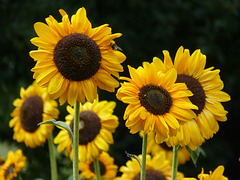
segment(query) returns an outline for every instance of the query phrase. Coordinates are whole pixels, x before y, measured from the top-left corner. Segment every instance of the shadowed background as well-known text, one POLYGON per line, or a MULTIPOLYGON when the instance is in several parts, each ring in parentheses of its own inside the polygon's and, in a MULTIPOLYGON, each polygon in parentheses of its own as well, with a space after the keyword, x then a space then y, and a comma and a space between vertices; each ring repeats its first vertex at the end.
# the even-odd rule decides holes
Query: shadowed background
MULTIPOLYGON (((239 106, 240 98, 238 94, 240 86, 239 80, 240 74, 239 68, 240 62, 239 54, 240 40, 240 23, 239 18, 240 6, 239 1, 235 0, 183 1, 179 0, 167 1, 161 0, 149 1, 129 0, 115 1, 107 0, 103 1, 91 0, 85 1, 41 0, 23 0, 19 1, 1 0, 0 5, 0 79, 0 156, 6 154, 8 150, 21 148, 27 159, 27 169, 22 172, 23 179, 43 178, 47 180, 50 176, 50 169, 47 143, 40 147, 33 149, 26 148, 23 143, 18 143, 12 140, 13 132, 9 127, 10 114, 14 108, 11 102, 20 97, 20 87, 26 88, 33 82, 31 69, 36 64, 29 56, 29 51, 38 49, 30 43, 30 39, 36 36, 33 25, 36 21, 45 22, 45 18, 52 14, 58 21, 62 21, 58 10, 62 8, 71 16, 82 6, 86 8, 88 17, 94 27, 107 23, 112 29, 113 33, 120 32, 124 35, 115 42, 123 49, 123 53, 127 56, 127 60, 123 63, 124 69, 122 76, 128 76, 127 64, 136 68, 141 65, 143 61, 151 61, 154 56, 163 59, 162 50, 169 50, 172 59, 181 44, 192 52, 199 48, 207 57, 207 67, 214 67, 221 70, 220 75, 225 84, 224 91, 230 94, 232 99, 230 102, 224 103, 224 107, 229 111, 228 122, 220 123, 220 130, 212 139, 207 141, 203 146, 207 156, 201 156, 196 167, 190 162, 178 168, 188 177, 195 176, 200 173, 202 166, 208 172, 215 169, 218 165, 225 165, 224 175, 232 179, 240 179, 240 164, 238 160, 240 156, 239 133, 239 106)), ((123 115, 126 105, 117 100, 114 93, 99 91, 101 100, 113 100, 117 102, 115 113, 119 118, 120 124, 114 135, 115 144, 110 146, 110 153, 115 159, 115 163, 119 166, 124 165, 128 159, 124 151, 134 154, 141 154, 141 140, 138 135, 131 135, 124 124, 123 115)), ((58 163, 59 179, 66 179, 71 173, 71 161, 62 153, 57 156, 58 163)), ((66 105, 60 107, 60 120, 64 121, 66 113, 66 105)), ((55 127, 54 136, 60 131, 55 127)))

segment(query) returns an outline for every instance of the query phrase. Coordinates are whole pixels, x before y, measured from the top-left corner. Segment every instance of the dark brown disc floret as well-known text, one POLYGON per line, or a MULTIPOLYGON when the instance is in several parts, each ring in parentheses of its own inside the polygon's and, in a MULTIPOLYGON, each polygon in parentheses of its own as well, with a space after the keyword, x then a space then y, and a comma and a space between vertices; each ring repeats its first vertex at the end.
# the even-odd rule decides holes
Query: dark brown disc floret
POLYGON ((182 74, 181 74, 177 76, 177 78, 176 82, 179 83, 185 83, 190 91, 193 93, 193 96, 189 97, 190 101, 199 108, 197 109, 199 110, 193 110, 195 113, 197 115, 201 113, 205 105, 205 98, 206 98, 204 89, 203 88, 198 80, 191 76, 186 75, 182 74))
POLYGON ((139 97, 141 105, 147 109, 150 112, 155 115, 162 115, 168 112, 169 112, 170 109, 172 105, 172 99, 168 91, 163 88, 159 86, 153 85, 149 84, 151 85, 146 85, 141 88, 140 90, 139 97))
POLYGON ((21 125, 24 130, 32 133, 36 131, 39 128, 38 123, 42 122, 43 118, 42 113, 43 115, 43 101, 41 97, 37 96, 30 96, 24 101, 20 109, 20 119, 21 125))
MULTIPOLYGON (((166 180, 166 177, 160 172, 156 170, 152 169, 148 169, 147 168, 146 173, 145 179, 148 180, 166 180)), ((132 179, 135 180, 140 180, 140 173, 139 173, 132 179)))
POLYGON ((83 34, 78 33, 74 33, 64 37, 58 42, 54 50, 54 57, 53 59, 59 72, 63 75, 62 76, 69 80, 76 81, 82 81, 90 78, 100 69, 101 53, 99 47, 94 40, 83 34))
MULTIPOLYGON (((79 134, 79 145, 86 145, 90 142, 94 140, 97 135, 99 134, 101 127, 101 123, 100 119, 96 113, 92 111, 82 111, 80 114, 80 120, 79 125, 80 123, 79 134)), ((73 131, 74 120, 72 120, 70 124, 70 127, 72 130, 73 131)))

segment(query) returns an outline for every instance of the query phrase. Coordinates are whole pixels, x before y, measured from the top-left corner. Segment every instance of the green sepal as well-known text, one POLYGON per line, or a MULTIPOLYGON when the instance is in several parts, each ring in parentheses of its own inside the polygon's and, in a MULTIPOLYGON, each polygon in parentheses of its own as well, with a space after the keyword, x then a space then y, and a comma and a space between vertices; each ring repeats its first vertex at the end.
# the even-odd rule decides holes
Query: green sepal
POLYGON ((65 123, 61 121, 58 121, 54 119, 50 119, 52 120, 45 121, 38 124, 38 125, 47 124, 53 124, 57 127, 61 129, 64 129, 68 131, 70 135, 71 142, 73 142, 73 133, 70 127, 65 123))
POLYGON ((126 151, 125 150, 126 155, 130 158, 136 159, 138 162, 141 169, 141 163, 137 156, 133 154, 131 154, 126 151))
POLYGON ((191 150, 187 145, 186 148, 190 154, 191 156, 191 158, 195 166, 196 166, 198 158, 199 158, 200 154, 203 154, 201 155, 206 156, 205 152, 199 145, 195 151, 191 150))

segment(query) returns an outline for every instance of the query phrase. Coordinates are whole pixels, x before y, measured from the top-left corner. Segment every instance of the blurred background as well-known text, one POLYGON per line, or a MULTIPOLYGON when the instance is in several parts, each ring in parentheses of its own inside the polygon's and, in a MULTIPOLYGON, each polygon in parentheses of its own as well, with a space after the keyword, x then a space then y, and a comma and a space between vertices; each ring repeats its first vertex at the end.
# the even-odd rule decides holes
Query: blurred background
MULTIPOLYGON (((107 23, 112 29, 113 33, 121 32, 123 36, 115 41, 121 47, 127 59, 123 64, 125 70, 121 75, 128 76, 127 64, 137 68, 144 61, 152 62, 152 58, 156 56, 163 59, 162 50, 168 50, 172 58, 181 44, 192 52, 199 48, 207 57, 207 67, 214 67, 221 70, 220 75, 225 84, 224 91, 230 94, 232 101, 223 104, 228 113, 228 121, 221 123, 219 132, 202 146, 206 153, 206 157, 200 156, 196 168, 191 161, 178 169, 188 177, 197 177, 203 167, 208 172, 215 169, 219 165, 225 165, 224 175, 233 180, 240 179, 240 164, 239 159, 240 155, 239 134, 239 108, 240 98, 239 94, 240 84, 240 73, 239 69, 240 63, 240 0, 216 0, 200 1, 194 0, 190 1, 176 0, 169 1, 161 0, 150 1, 138 0, 125 0, 117 1, 107 0, 103 1, 91 0, 74 1, 54 0, 0 0, 0 115, 0 157, 5 156, 9 150, 21 148, 27 159, 27 167, 22 173, 23 180, 41 178, 46 180, 50 179, 50 167, 47 143, 40 147, 33 149, 28 148, 22 143, 17 143, 12 139, 13 131, 8 126, 10 115, 14 108, 11 102, 20 97, 20 87, 26 88, 33 82, 31 69, 36 64, 29 56, 29 51, 38 49, 30 43, 30 39, 36 36, 33 25, 36 21, 45 22, 45 18, 52 14, 58 21, 62 21, 58 10, 62 8, 71 16, 81 7, 86 7, 88 17, 94 27, 107 23)), ((114 93, 99 91, 101 100, 113 100, 117 102, 115 113, 119 118, 120 125, 114 134, 115 144, 110 146, 109 154, 115 158, 115 162, 119 167, 125 164, 128 159, 125 153, 141 154, 141 140, 138 134, 132 136, 124 124, 123 115, 126 105, 117 100, 114 93)), ((66 179, 72 173, 70 160, 63 154, 58 154, 58 168, 60 179, 66 179)), ((67 114, 66 105, 62 105, 59 120, 64 121, 67 114)), ((54 136, 60 131, 55 127, 54 136)))

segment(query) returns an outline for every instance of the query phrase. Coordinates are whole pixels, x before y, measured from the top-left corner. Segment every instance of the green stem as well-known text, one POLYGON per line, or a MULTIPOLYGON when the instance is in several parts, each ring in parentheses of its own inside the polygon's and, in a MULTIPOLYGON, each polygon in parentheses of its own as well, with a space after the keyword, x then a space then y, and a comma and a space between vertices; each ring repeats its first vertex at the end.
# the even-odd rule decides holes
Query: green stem
POLYGON ((173 152, 172 167, 172 180, 176 180, 177 178, 178 163, 178 152, 180 148, 180 146, 179 145, 175 145, 174 147, 173 145, 173 152))
POLYGON ((50 159, 51 171, 51 180, 57 180, 57 167, 55 153, 53 139, 53 137, 51 133, 50 136, 48 140, 49 152, 50 159))
POLYGON ((96 175, 96 179, 99 180, 101 180, 101 176, 99 162, 97 158, 94 158, 94 163, 93 161, 94 165, 94 170, 96 175))
POLYGON ((142 147, 142 158, 141 173, 141 180, 145 180, 146 172, 146 156, 147 142, 147 135, 146 133, 145 135, 143 131, 143 136, 142 147))
POLYGON ((73 136, 74 134, 73 141, 73 180, 79 180, 79 170, 78 166, 79 160, 78 155, 79 139, 79 110, 80 104, 77 100, 75 103, 74 120, 74 129, 73 136))

